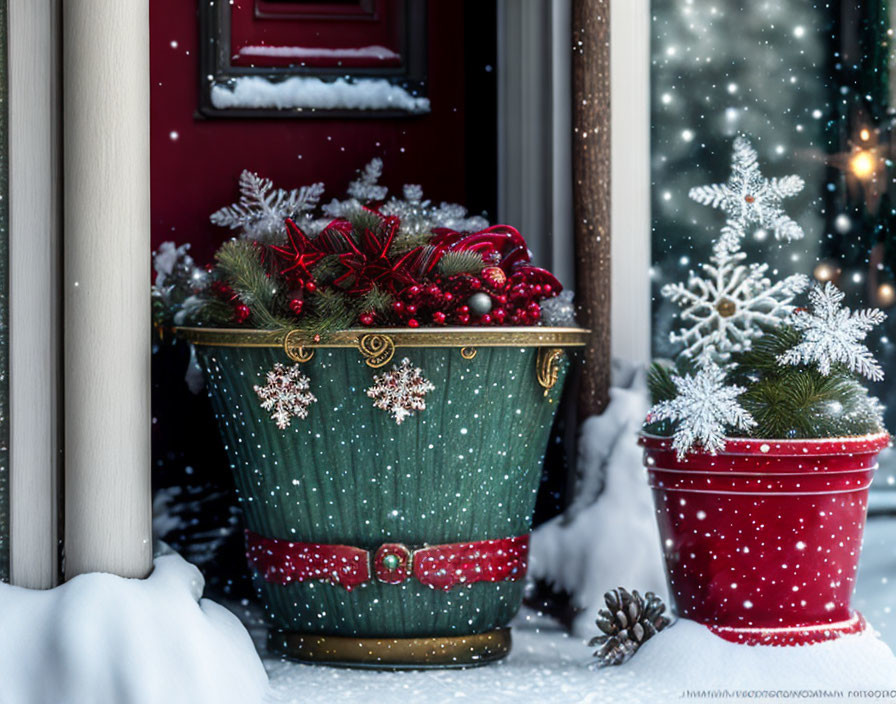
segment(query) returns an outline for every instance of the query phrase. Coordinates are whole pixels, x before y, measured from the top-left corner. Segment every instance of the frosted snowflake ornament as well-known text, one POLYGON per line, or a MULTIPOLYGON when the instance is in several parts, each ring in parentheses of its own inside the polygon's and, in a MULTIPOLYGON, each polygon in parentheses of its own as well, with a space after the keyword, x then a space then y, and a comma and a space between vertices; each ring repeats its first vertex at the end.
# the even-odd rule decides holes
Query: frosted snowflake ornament
POLYGON ((808 294, 813 308, 811 312, 803 310, 796 311, 789 322, 802 333, 802 341, 779 357, 778 362, 783 365, 815 364, 822 375, 829 375, 833 364, 844 364, 853 372, 864 376, 874 381, 881 381, 884 376, 882 368, 863 342, 870 330, 885 320, 886 314, 876 308, 854 311, 840 304, 845 294, 829 281, 823 287, 816 285, 808 294))
POLYGON ((293 417, 303 419, 307 417, 309 406, 318 400, 310 391, 310 382, 308 376, 301 371, 299 363, 287 368, 282 363, 276 363, 271 371, 267 372, 265 386, 255 385, 254 389, 260 400, 261 407, 266 411, 271 412, 271 418, 281 430, 288 428, 293 417))
POLYGON ((367 396, 375 400, 373 406, 390 413, 398 426, 416 411, 426 410, 425 395, 435 388, 433 384, 423 377, 421 369, 413 366, 408 358, 403 358, 398 366, 393 365, 393 370, 374 376, 374 384, 366 390, 367 396))
POLYGON ((309 214, 317 205, 324 191, 324 183, 317 183, 291 190, 275 189, 271 180, 245 169, 239 179, 240 198, 238 202, 218 210, 210 216, 210 221, 216 225, 233 229, 242 229, 244 237, 266 242, 277 242, 285 239, 285 219, 291 219, 300 222, 310 219, 309 214))
POLYGON ((771 230, 778 240, 791 241, 804 237, 803 229, 783 211, 781 204, 782 199, 798 194, 804 188, 804 181, 795 175, 769 179, 763 177, 759 169, 757 152, 745 137, 739 136, 735 139, 731 174, 727 183, 695 187, 690 190, 689 197, 699 203, 721 209, 729 216, 729 236, 742 236, 747 226, 754 225, 771 230))
POLYGON ((809 286, 808 276, 795 274, 775 283, 767 276, 768 264, 745 264, 746 254, 741 251, 741 242, 748 226, 754 223, 772 229, 779 239, 791 240, 803 237, 803 231, 780 208, 782 198, 798 193, 804 185, 801 178, 794 176, 768 180, 761 176, 757 162, 757 155, 747 139, 741 136, 735 140, 731 176, 727 184, 716 184, 692 189, 689 196, 698 202, 722 209, 729 217, 716 242, 709 263, 701 263, 702 276, 691 270, 687 283, 666 284, 661 290, 662 295, 681 306, 681 329, 670 333, 670 342, 683 346, 682 355, 696 357, 711 351, 720 362, 726 360, 732 352, 748 350, 753 340, 763 334, 763 328, 776 327, 794 311, 792 300, 809 286))
POLYGON ((714 351, 722 360, 731 352, 749 349, 753 339, 762 335, 762 325, 773 326, 780 324, 794 309, 792 302, 795 296, 803 292, 809 285, 808 277, 798 273, 773 284, 767 275, 768 264, 745 264, 746 253, 731 250, 721 241, 715 247, 709 263, 701 263, 703 277, 691 270, 687 283, 666 284, 661 290, 662 295, 682 307, 679 317, 683 325, 681 329, 670 334, 670 341, 683 346, 682 354, 689 357, 697 357, 705 351, 714 351))
POLYGON ((673 446, 679 458, 683 459, 688 451, 697 446, 714 455, 725 448, 726 430, 747 430, 757 424, 752 416, 736 400, 746 389, 740 386, 726 384, 726 373, 706 354, 700 361, 700 367, 694 375, 672 376, 678 394, 674 399, 659 402, 652 407, 648 415, 648 422, 668 420, 677 423, 673 435, 673 446))

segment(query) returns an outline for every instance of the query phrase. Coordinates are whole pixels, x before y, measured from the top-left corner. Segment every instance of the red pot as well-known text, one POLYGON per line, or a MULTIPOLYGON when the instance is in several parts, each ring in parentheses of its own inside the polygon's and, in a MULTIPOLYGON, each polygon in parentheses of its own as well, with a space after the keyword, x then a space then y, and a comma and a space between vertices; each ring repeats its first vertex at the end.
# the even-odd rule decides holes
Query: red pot
POLYGON ((644 435, 640 438, 656 508, 670 592, 677 614, 703 624, 728 641, 756 644, 797 645, 826 640, 864 629, 864 620, 848 606, 854 587, 866 515, 868 489, 877 466, 877 454, 890 443, 888 434, 817 440, 777 440, 727 439, 725 451, 714 456, 700 451, 678 460, 670 438, 644 435))

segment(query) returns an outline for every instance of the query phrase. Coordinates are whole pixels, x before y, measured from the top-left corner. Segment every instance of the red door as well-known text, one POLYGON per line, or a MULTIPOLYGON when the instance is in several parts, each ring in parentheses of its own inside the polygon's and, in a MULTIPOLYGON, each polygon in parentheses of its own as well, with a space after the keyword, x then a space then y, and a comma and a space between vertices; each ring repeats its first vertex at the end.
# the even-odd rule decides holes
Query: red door
MULTIPOLYGON (((324 200, 343 195, 356 170, 375 156, 384 159, 384 183, 394 193, 403 183, 418 183, 431 200, 460 202, 494 220, 496 195, 495 7, 493 2, 425 2, 421 0, 337 0, 325 3, 278 0, 234 0, 229 13, 212 17, 204 11, 211 0, 150 0, 151 72, 152 246, 167 240, 192 243, 195 260, 204 263, 231 233, 208 223, 211 212, 237 199, 237 180, 242 169, 253 169, 286 189, 321 181, 328 185, 324 200), (281 81, 285 72, 334 80, 343 70, 410 84, 429 99, 429 113, 395 114, 318 111, 313 117, 246 110, 218 111, 209 103, 208 80, 228 76, 252 76, 255 70, 281 81), (210 56, 206 41, 225 51, 210 56)), ((233 485, 206 395, 191 395, 182 381, 187 362, 186 346, 162 344, 153 357, 153 478, 160 536, 203 570, 211 588, 246 593, 242 539, 233 485)))
POLYGON ((385 160, 384 182, 393 192, 405 183, 419 183, 430 199, 464 203, 474 211, 493 210, 495 187, 495 103, 480 96, 494 96, 494 89, 482 91, 482 82, 494 81, 494 4, 413 0, 340 0, 328 3, 275 0, 233 0, 228 13, 211 19, 201 14, 209 4, 177 0, 151 0, 151 105, 153 245, 168 240, 192 242, 197 261, 205 261, 228 233, 208 224, 209 213, 235 200, 237 179, 241 169, 251 169, 272 179, 278 186, 291 188, 323 180, 328 189, 323 200, 342 195, 355 170, 377 155, 385 160), (285 75, 322 76, 323 80, 354 73, 423 85, 430 112, 373 118, 368 110, 310 117, 287 111, 280 117, 236 111, 210 115, 204 95, 213 72, 221 70, 220 64, 206 64, 200 48, 216 41, 228 71, 237 76, 259 72, 281 81, 285 75), (468 104, 468 96, 475 91, 475 104, 468 104), (207 26, 220 19, 223 26, 207 26))

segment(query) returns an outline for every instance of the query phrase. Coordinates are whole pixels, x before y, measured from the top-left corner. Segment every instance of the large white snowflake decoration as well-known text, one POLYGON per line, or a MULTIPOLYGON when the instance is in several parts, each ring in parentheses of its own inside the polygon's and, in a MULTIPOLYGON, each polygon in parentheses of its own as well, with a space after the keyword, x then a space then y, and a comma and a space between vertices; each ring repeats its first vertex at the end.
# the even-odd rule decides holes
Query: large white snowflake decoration
POLYGON ((727 183, 695 187, 690 190, 689 196, 699 203, 723 210, 729 217, 730 235, 742 236, 747 226, 754 224, 772 231, 777 239, 788 241, 802 238, 804 234, 802 228, 784 212, 781 206, 782 199, 798 194, 804 188, 804 181, 795 175, 769 179, 763 177, 759 169, 757 152, 745 137, 739 136, 735 139, 731 174, 727 183))
POLYGON ((722 359, 731 352, 749 349, 752 339, 762 335, 761 325, 773 326, 778 324, 793 311, 792 300, 809 286, 809 280, 804 274, 791 275, 773 285, 766 275, 768 264, 744 264, 745 253, 738 251, 732 252, 719 242, 709 263, 701 263, 703 277, 691 270, 687 284, 667 284, 660 290, 663 296, 682 306, 679 316, 683 324, 681 330, 670 333, 670 342, 684 345, 683 354, 694 358, 707 350, 717 352, 722 359))
POLYGON ((661 401, 652 407, 648 415, 648 422, 667 420, 677 422, 673 435, 673 446, 681 460, 692 447, 699 446, 713 455, 725 448, 726 429, 746 430, 757 424, 749 413, 742 408, 736 399, 747 389, 743 387, 725 384, 726 372, 706 356, 701 359, 701 367, 694 375, 672 376, 678 395, 672 400, 661 401))
POLYGON ((878 382, 885 377, 882 368, 863 342, 868 332, 886 318, 886 314, 876 308, 854 311, 840 304, 845 294, 828 281, 824 287, 816 286, 808 293, 813 311, 801 310, 793 313, 790 323, 802 333, 802 341, 779 357, 779 362, 783 365, 815 364, 823 375, 829 375, 834 363, 844 364, 852 371, 878 382))
POLYGON ((245 238, 270 242, 283 240, 285 233, 284 221, 288 218, 301 222, 310 218, 309 214, 317 205, 324 191, 324 183, 317 183, 287 191, 283 189, 275 189, 270 179, 264 178, 253 172, 244 169, 239 179, 240 198, 238 202, 218 210, 209 217, 213 224, 234 229, 241 229, 245 238))
POLYGON ((374 406, 390 413, 398 426, 415 412, 425 410, 426 406, 425 399, 426 394, 435 388, 433 384, 423 377, 421 368, 413 367, 408 358, 403 358, 398 366, 393 365, 393 370, 374 376, 374 384, 366 390, 367 395, 374 400, 374 406))
POLYGON ((792 275, 774 284, 768 276, 768 264, 744 264, 746 256, 739 248, 747 226, 754 223, 774 230, 780 239, 795 239, 803 236, 802 229, 780 209, 781 199, 802 189, 803 181, 796 176, 767 180, 760 174, 755 151, 743 136, 735 139, 731 178, 727 184, 718 184, 692 189, 690 196, 697 201, 724 210, 729 216, 708 263, 701 263, 701 274, 690 271, 687 283, 666 284, 661 290, 662 295, 681 306, 682 328, 670 334, 670 342, 682 345, 684 356, 696 357, 708 351, 714 353, 719 360, 725 360, 733 352, 749 349, 753 340, 763 334, 763 327, 776 327, 793 312, 793 298, 808 288, 809 280, 804 274, 792 275))
POLYGON ((275 421, 278 428, 282 430, 290 426, 292 417, 307 418, 309 405, 318 399, 309 391, 310 387, 309 377, 301 371, 299 363, 287 368, 282 363, 276 363, 272 369, 266 373, 266 385, 253 387, 261 402, 261 407, 266 411, 271 412, 271 419, 275 421))

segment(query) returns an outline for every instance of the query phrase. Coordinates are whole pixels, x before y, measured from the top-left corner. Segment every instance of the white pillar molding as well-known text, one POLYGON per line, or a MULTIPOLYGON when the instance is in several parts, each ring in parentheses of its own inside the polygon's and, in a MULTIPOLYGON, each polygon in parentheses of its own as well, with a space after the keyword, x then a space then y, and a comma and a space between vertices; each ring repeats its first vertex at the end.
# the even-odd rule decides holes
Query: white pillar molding
POLYGON ((60 202, 59 77, 59 0, 8 0, 9 91, 9 213, 10 517, 10 580, 15 585, 32 588, 49 588, 56 584, 58 572, 58 483, 60 472, 59 412, 60 370, 60 202))
POLYGON ((651 286, 649 274, 651 263, 650 133, 650 0, 611 0, 611 126, 612 164, 611 168, 612 198, 611 212, 612 250, 611 347, 612 357, 638 363, 648 363, 651 352, 651 286))
POLYGON ((130 577, 145 577, 151 569, 150 433, 150 346, 149 33, 148 0, 68 0, 63 4, 64 248, 65 498, 65 578, 94 570, 130 577))
POLYGON ((498 0, 498 220, 518 227, 526 238, 537 264, 552 270, 563 284, 573 286, 573 259, 571 175, 570 54, 571 0, 498 0))

